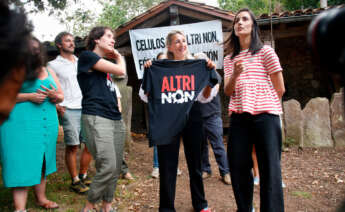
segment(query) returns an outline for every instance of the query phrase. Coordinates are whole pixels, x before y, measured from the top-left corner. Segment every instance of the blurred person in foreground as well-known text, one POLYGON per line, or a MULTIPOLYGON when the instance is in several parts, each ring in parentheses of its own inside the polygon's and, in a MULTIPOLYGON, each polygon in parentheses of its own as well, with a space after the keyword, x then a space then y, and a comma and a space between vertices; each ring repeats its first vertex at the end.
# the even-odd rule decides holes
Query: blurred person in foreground
POLYGON ((58 208, 57 203, 48 200, 45 194, 46 186, 46 177, 56 171, 56 144, 58 132, 58 119, 55 104, 60 103, 64 97, 57 77, 53 71, 45 66, 46 64, 42 45, 36 38, 32 38, 30 42, 32 55, 33 53, 32 64, 37 66, 35 78, 24 82, 17 96, 17 102, 8 119, 0 128, 0 153, 4 186, 12 189, 15 211, 26 211, 26 205, 28 194, 28 187, 33 186, 37 204, 45 209, 53 209, 58 208))
POLYGON ((16 103, 16 97, 25 79, 31 77, 35 71, 36 67, 30 67, 30 59, 31 61, 29 46, 29 41, 32 30, 32 27, 29 23, 23 11, 19 9, 14 10, 10 10, 6 1, 0 1, 0 55, 1 61, 0 82, 0 125, 8 118, 11 111, 16 103))

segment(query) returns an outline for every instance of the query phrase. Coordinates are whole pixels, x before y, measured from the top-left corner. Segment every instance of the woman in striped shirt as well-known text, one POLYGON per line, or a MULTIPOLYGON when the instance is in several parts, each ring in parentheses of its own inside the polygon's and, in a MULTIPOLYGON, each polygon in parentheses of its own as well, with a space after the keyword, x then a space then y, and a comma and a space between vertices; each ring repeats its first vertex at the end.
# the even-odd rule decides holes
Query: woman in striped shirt
POLYGON ((231 114, 228 150, 228 156, 231 173, 232 184, 238 209, 239 212, 248 212, 253 210, 253 177, 251 172, 252 164, 251 154, 253 146, 255 143, 261 180, 260 187, 260 211, 271 212, 280 212, 284 211, 284 205, 280 161, 282 136, 279 116, 282 112, 280 100, 285 91, 284 83, 279 59, 274 51, 271 47, 263 45, 259 37, 258 26, 254 16, 250 10, 245 8, 240 10, 236 15, 234 20, 233 31, 226 45, 227 50, 232 53, 224 58, 224 86, 225 94, 231 97, 228 110, 231 114))

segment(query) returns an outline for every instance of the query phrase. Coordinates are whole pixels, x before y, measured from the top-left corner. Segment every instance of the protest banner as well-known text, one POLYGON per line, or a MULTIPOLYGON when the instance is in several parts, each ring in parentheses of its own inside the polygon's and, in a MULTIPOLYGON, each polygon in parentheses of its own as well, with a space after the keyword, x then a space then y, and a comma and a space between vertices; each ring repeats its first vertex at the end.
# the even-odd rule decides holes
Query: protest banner
POLYGON ((173 26, 139 29, 131 30, 129 31, 131 43, 132 52, 135 64, 137 75, 139 79, 142 79, 145 60, 155 60, 158 53, 162 52, 166 52, 165 39, 168 33, 174 30, 178 30, 183 31, 186 36, 189 51, 191 54, 203 52, 213 61, 215 62, 217 69, 223 69, 223 49, 222 42, 223 44, 222 24, 220 20, 215 20, 213 21, 202 22, 191 24, 177 25, 173 26))

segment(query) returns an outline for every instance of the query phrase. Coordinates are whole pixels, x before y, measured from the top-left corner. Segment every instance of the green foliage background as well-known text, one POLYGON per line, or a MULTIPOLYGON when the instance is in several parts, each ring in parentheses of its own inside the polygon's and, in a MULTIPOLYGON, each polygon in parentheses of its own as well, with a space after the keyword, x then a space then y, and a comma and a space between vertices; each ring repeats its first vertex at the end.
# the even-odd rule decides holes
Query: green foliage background
MULTIPOLYGON (((164 0, 94 0, 104 7, 103 8, 101 13, 97 14, 86 6, 87 0, 7 0, 11 3, 18 6, 31 5, 29 12, 49 11, 49 15, 53 15, 59 19, 61 23, 65 24, 68 31, 72 32, 76 36, 85 37, 91 28, 97 25, 103 25, 108 26, 114 29, 138 15, 163 1, 164 0)), ((234 12, 234 13, 240 9, 245 7, 250 8, 257 16, 263 13, 278 12, 289 10, 294 10, 310 8, 316 8, 320 7, 320 0, 218 0, 219 6, 220 8, 234 12)), ((345 0, 328 0, 328 4, 329 6, 341 4, 345 4, 345 0)))

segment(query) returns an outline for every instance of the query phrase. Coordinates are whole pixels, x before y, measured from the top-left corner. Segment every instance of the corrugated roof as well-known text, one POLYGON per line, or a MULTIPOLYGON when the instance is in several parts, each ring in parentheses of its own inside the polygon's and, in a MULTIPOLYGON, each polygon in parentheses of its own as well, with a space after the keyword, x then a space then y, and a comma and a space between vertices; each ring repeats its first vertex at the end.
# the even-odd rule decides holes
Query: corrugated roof
POLYGON ((279 19, 285 20, 290 22, 294 21, 303 20, 309 20, 320 13, 325 10, 328 10, 334 8, 341 8, 345 7, 345 3, 341 5, 331 6, 324 8, 314 8, 316 9, 309 8, 301 10, 288 11, 284 11, 279 13, 273 13, 270 17, 270 15, 266 13, 260 14, 257 18, 258 23, 264 24, 270 22, 271 17, 275 22, 279 22, 279 19))

